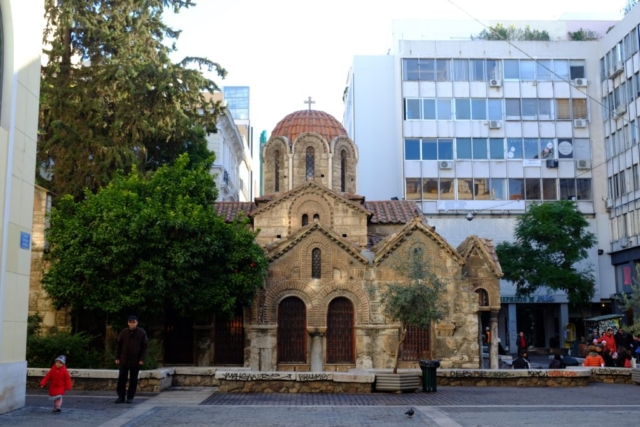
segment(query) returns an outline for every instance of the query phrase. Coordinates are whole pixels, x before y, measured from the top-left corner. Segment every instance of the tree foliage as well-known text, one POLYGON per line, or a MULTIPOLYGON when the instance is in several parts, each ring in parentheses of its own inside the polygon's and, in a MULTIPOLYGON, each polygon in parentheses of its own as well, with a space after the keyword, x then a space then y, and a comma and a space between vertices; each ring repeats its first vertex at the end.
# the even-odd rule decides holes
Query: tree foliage
POLYGON ((399 350, 406 337, 407 326, 411 325, 424 329, 428 329, 432 322, 436 322, 444 318, 447 310, 447 305, 441 301, 443 296, 446 292, 446 284, 434 271, 424 251, 420 248, 413 248, 404 258, 394 265, 396 272, 407 280, 388 284, 381 298, 384 305, 384 312, 392 320, 400 323, 400 338, 397 346, 394 364, 394 373, 397 373, 399 350))
POLYGON ((628 13, 638 4, 638 0, 626 0, 626 3, 623 9, 623 13, 626 15, 628 13))
POLYGON ((158 169, 161 165, 173 162, 182 152, 199 151, 206 143, 203 132, 214 131, 220 104, 205 96, 205 92, 213 93, 218 87, 213 81, 204 77, 200 69, 212 70, 222 77, 227 73, 220 65, 203 58, 186 58, 177 64, 171 61, 170 54, 176 50, 175 41, 180 33, 162 22, 163 12, 168 9, 176 13, 195 4, 189 0, 46 0, 46 25, 43 38, 47 63, 42 69, 40 128, 38 158, 44 172, 37 181, 58 195, 71 194, 77 198, 82 197, 85 188, 95 191, 108 183, 119 169, 130 171, 134 165, 141 172, 158 169))
POLYGON ((543 31, 532 29, 528 25, 523 29, 517 28, 513 25, 506 27, 503 24, 499 23, 494 26, 490 26, 486 29, 482 30, 478 35, 470 37, 474 40, 507 41, 550 41, 550 36, 548 32, 544 30, 543 31))
POLYGON ((595 245, 596 241, 595 235, 587 230, 588 223, 572 201, 559 201, 539 204, 532 204, 526 213, 517 219, 515 233, 516 242, 501 242, 496 249, 504 274, 504 279, 516 283, 518 295, 529 295, 541 288, 546 287, 556 291, 565 291, 571 303, 589 302, 594 294, 594 276, 590 268, 578 271, 576 264, 588 257, 588 249, 595 245))
MULTIPOLYGON (((640 284, 636 278, 631 286, 631 291, 628 293, 622 292, 618 298, 626 312, 630 310, 633 314, 633 324, 625 327, 627 331, 637 336, 640 336, 640 284)), ((640 277, 640 266, 636 266, 636 277, 640 277)))
POLYGON ((244 220, 228 224, 214 212, 212 205, 217 195, 214 180, 203 166, 190 169, 188 156, 184 153, 172 166, 163 166, 150 176, 142 177, 134 170, 129 175, 118 174, 112 182, 94 195, 87 190, 84 201, 76 201, 69 195, 62 198, 51 214, 51 224, 46 233, 51 247, 46 259, 52 263, 42 282, 58 309, 65 307, 105 314, 112 319, 134 312, 148 317, 161 316, 169 306, 183 316, 195 316, 201 313, 231 314, 238 304, 249 305, 256 291, 262 285, 268 265, 263 250, 255 242, 256 233, 252 232, 244 220))

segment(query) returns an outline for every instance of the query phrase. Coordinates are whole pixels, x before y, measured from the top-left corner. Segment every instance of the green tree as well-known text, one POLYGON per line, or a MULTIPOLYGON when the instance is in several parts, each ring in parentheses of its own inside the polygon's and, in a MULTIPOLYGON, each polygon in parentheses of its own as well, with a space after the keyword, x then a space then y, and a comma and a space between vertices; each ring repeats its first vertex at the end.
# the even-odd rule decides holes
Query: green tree
POLYGON ((400 336, 397 344, 393 368, 393 374, 397 373, 400 348, 406 337, 407 327, 411 325, 424 329, 428 329, 432 322, 436 322, 444 318, 448 306, 441 300, 446 292, 446 283, 437 276, 425 254, 421 248, 415 248, 393 266, 396 272, 407 280, 388 284, 381 297, 386 315, 395 322, 400 322, 400 336))
POLYGON ((188 156, 184 153, 172 166, 163 166, 150 176, 142 177, 134 170, 129 175, 118 174, 112 182, 94 195, 87 190, 83 201, 75 201, 71 195, 64 196, 52 211, 50 228, 46 232, 51 247, 47 257, 51 264, 43 279, 43 285, 58 309, 67 307, 119 319, 126 313, 139 313, 147 318, 160 318, 169 307, 186 317, 205 313, 230 314, 239 305, 249 305, 266 276, 267 262, 262 248, 254 242, 257 233, 251 232, 245 220, 228 224, 211 209, 217 195, 214 180, 203 166, 190 169, 188 156))
POLYGON ((626 0, 626 3, 623 9, 623 11, 625 15, 628 13, 637 5, 638 1, 639 0, 626 0))
MULTIPOLYGON (((631 286, 631 291, 628 293, 622 292, 618 298, 625 310, 626 311, 632 310, 633 318, 633 324, 625 327, 626 331, 640 337, 640 284, 636 278, 631 286)), ((636 277, 640 277, 640 266, 636 266, 636 277)))
POLYGON ((507 40, 512 41, 526 41, 539 40, 546 41, 550 40, 550 34, 546 31, 532 30, 528 25, 523 29, 517 28, 513 25, 506 27, 503 24, 499 23, 494 26, 490 26, 486 29, 482 31, 477 35, 470 38, 477 40, 503 41, 507 40))
POLYGON ((504 274, 504 279, 516 283, 518 295, 530 295, 540 288, 545 287, 553 290, 566 292, 570 303, 577 304, 590 301, 594 294, 594 277, 590 267, 580 271, 576 265, 587 258, 589 249, 595 245, 596 241, 595 235, 587 230, 589 224, 572 201, 559 201, 539 204, 532 204, 526 213, 517 219, 515 233, 516 242, 501 242, 496 249, 504 274))
POLYGON ((93 192, 107 184, 120 169, 129 172, 135 165, 140 173, 171 163, 183 152, 199 151, 206 143, 204 132, 213 132, 221 105, 205 93, 214 93, 218 87, 215 82, 203 76, 201 69, 214 71, 223 78, 226 72, 220 65, 203 58, 186 58, 177 64, 171 61, 170 54, 176 50, 175 41, 180 33, 162 22, 163 12, 168 9, 176 13, 195 4, 190 0, 45 0, 46 25, 43 38, 47 63, 42 69, 41 102, 38 148, 39 171, 38 182, 58 195, 71 194, 77 199, 83 197, 85 187, 93 192))

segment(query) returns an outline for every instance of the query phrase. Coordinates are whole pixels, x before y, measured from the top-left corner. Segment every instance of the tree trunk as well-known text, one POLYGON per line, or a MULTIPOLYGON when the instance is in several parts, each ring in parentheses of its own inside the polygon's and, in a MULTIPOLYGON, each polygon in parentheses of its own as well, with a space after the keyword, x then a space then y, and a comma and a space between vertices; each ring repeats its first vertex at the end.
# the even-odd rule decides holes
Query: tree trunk
POLYGON ((393 368, 393 374, 397 374, 398 365, 400 348, 403 342, 405 341, 406 337, 406 328, 403 324, 400 329, 401 335, 396 347, 395 358, 393 368))

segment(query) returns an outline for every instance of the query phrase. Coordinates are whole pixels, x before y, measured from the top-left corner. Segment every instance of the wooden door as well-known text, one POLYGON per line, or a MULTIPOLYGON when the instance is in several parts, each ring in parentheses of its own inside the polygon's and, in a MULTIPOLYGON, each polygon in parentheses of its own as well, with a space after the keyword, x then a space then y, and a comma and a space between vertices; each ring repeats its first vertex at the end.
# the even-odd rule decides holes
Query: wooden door
POLYGON ((307 363, 306 356, 307 343, 306 339, 307 335, 306 321, 306 307, 304 302, 296 297, 287 297, 279 303, 278 314, 277 343, 278 353, 278 363, 307 363))
POLYGON ((214 338, 214 363, 217 365, 244 365, 244 354, 245 340, 242 308, 232 318, 216 317, 215 321, 214 338))
POLYGON ((326 344, 327 342, 326 355, 327 363, 355 363, 354 326, 355 326, 354 313, 354 307, 352 303, 349 299, 343 297, 339 297, 330 302, 327 315, 327 321, 326 344))

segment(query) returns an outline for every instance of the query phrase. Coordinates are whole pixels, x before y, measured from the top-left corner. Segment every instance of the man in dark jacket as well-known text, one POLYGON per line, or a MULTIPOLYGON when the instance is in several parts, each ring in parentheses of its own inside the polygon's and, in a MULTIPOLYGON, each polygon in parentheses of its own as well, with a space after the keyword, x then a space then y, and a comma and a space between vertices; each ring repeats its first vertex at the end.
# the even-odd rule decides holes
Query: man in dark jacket
POLYGON ((512 369, 530 369, 530 364, 527 358, 528 357, 528 353, 526 351, 522 351, 517 359, 514 360, 512 364, 512 369))
POLYGON ((136 316, 133 315, 128 317, 128 328, 123 329, 120 333, 117 341, 115 365, 119 365, 119 374, 117 386, 118 399, 114 403, 124 403, 126 398, 126 403, 132 403, 137 387, 138 377, 140 368, 144 363, 146 357, 148 346, 148 341, 146 333, 143 329, 138 327, 138 321, 136 316), (129 375, 129 387, 127 391, 126 384, 129 375))

